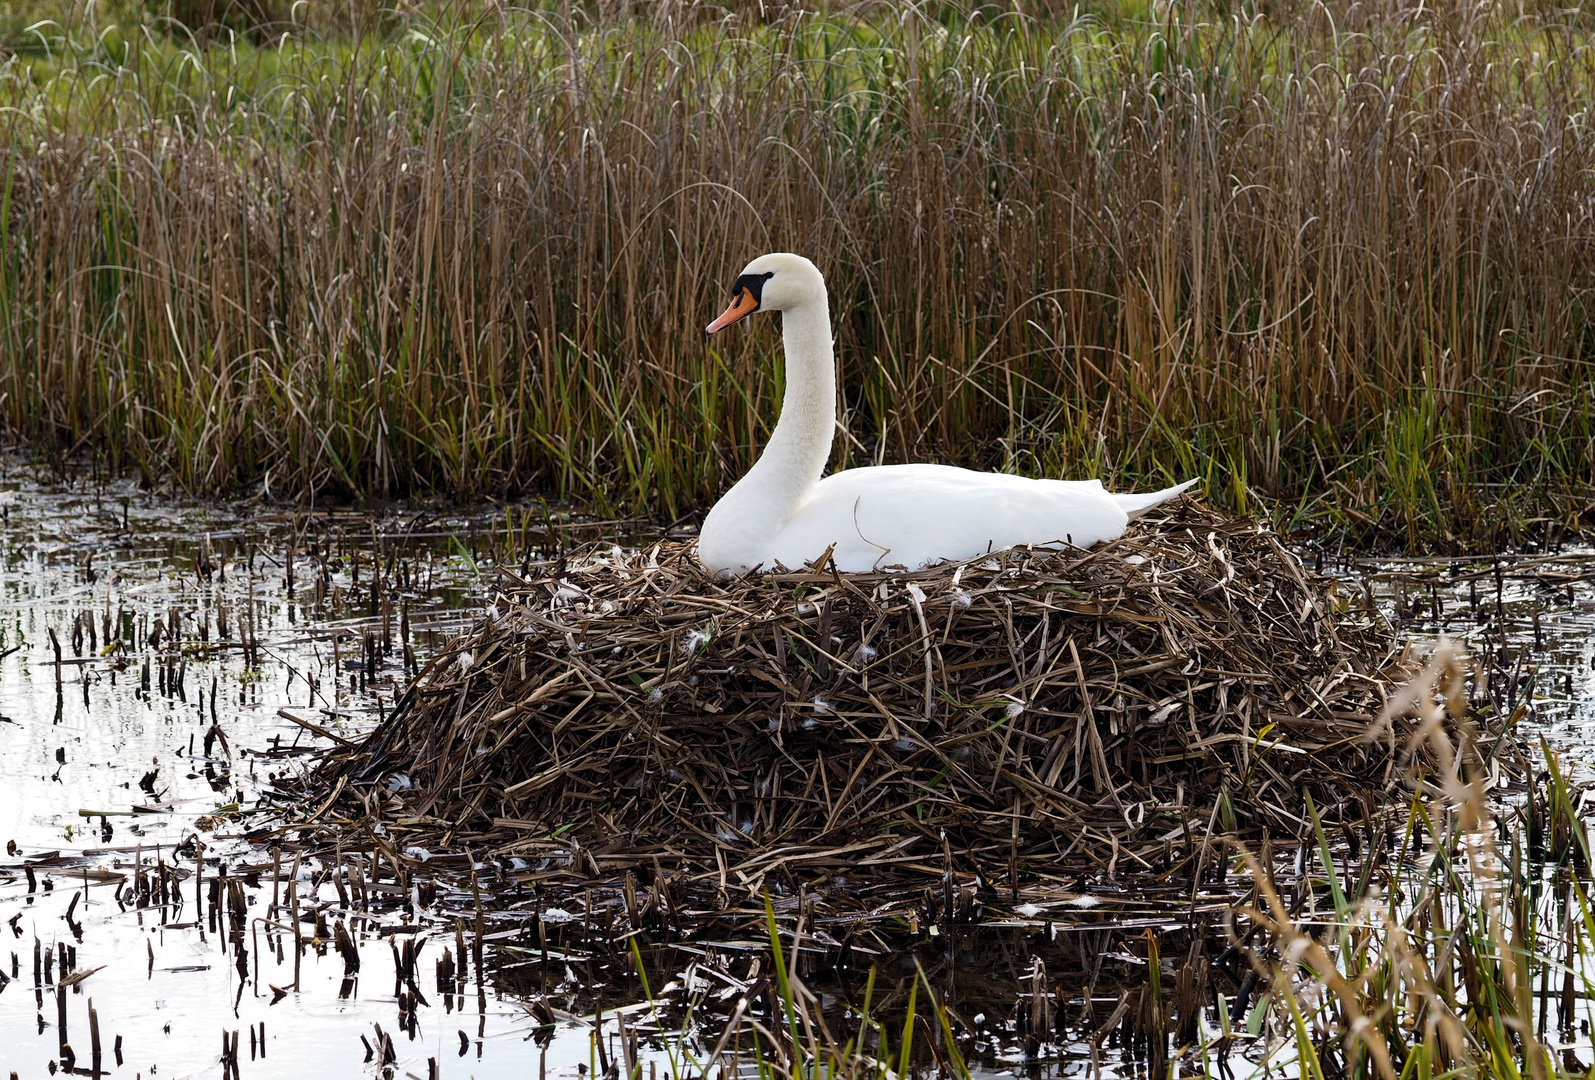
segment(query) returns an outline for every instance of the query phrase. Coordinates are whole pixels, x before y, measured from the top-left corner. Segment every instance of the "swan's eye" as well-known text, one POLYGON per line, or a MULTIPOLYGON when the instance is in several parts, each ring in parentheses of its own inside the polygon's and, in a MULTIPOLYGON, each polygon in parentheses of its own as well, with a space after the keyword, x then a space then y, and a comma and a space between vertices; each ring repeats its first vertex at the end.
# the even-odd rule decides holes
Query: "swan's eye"
POLYGON ((760 274, 742 274, 735 282, 732 291, 733 298, 745 290, 757 305, 762 301, 762 290, 766 282, 774 276, 774 272, 767 272, 760 274))

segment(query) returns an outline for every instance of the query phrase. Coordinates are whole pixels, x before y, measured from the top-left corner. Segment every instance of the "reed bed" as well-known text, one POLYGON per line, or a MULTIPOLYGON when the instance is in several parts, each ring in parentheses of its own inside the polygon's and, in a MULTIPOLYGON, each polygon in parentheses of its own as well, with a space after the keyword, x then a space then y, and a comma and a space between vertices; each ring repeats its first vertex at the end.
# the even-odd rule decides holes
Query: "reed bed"
POLYGON ((1274 866, 1253 849, 1240 852, 1255 893, 1241 913, 1262 946, 1248 950, 1256 975, 1224 1011, 1221 1050, 1256 1036, 1275 1065, 1293 1065, 1303 1077, 1370 1076, 1556 1077, 1585 1075, 1594 986, 1591 961, 1592 921, 1587 780, 1575 782, 1558 756, 1542 746, 1511 803, 1489 797, 1486 779, 1498 747, 1469 723, 1470 661, 1457 647, 1443 642, 1421 675, 1393 701, 1387 715, 1405 713, 1417 721, 1411 738, 1429 748, 1430 769, 1410 774, 1413 800, 1397 841, 1343 847, 1315 822, 1315 841, 1288 888, 1276 880, 1274 866))
POLYGON ((725 582, 706 579, 685 545, 663 542, 637 553, 601 547, 505 580, 491 616, 432 660, 385 721, 364 740, 335 747, 293 798, 298 816, 337 835, 386 836, 385 846, 537 858, 592 871, 664 864, 754 887, 767 876, 981 874, 989 881, 1148 869, 1195 874, 1220 860, 1220 834, 1299 836, 1310 804, 1336 822, 1364 822, 1405 774, 1398 730, 1369 734, 1404 659, 1386 623, 1306 571, 1270 529, 1188 508, 1091 552, 1011 551, 946 569, 839 576, 824 567, 725 582))
POLYGON ((1496 5, 1289 3, 1253 8, 1159 3, 1024 14, 995 7, 865 5, 811 13, 761 8, 457 5, 282 27, 266 47, 216 28, 196 36, 85 5, 14 39, 0 73, 0 417, 10 432, 63 454, 89 452, 199 492, 261 482, 274 494, 534 493, 673 518, 704 506, 757 456, 779 404, 778 335, 766 324, 705 344, 700 330, 747 258, 770 248, 804 251, 825 270, 834 297, 845 431, 834 465, 931 459, 1041 474, 1157 481, 1199 474, 1216 504, 1438 537, 1504 533, 1538 514, 1588 522, 1595 457, 1591 329, 1594 129, 1582 121, 1595 65, 1580 13, 1496 5))

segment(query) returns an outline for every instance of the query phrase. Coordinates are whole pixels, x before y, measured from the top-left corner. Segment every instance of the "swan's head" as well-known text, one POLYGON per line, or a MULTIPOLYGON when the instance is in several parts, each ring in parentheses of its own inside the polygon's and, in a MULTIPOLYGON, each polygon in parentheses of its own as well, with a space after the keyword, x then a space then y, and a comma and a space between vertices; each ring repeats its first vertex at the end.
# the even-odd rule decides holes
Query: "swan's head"
POLYGON ((826 295, 823 276, 811 261, 801 256, 788 253, 771 253, 759 257, 746 266, 733 285, 731 304, 722 315, 706 327, 706 333, 713 334, 757 311, 784 311, 815 303, 824 304, 826 295))

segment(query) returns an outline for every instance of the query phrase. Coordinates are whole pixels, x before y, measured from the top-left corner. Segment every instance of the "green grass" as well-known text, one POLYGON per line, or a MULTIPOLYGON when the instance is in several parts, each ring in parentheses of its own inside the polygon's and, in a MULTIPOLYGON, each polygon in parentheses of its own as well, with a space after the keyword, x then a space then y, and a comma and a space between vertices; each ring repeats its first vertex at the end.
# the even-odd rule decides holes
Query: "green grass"
POLYGON ((1577 10, 1284 4, 1264 8, 1124 3, 1026 17, 996 8, 866 6, 760 21, 755 7, 661 13, 465 4, 341 15, 315 6, 270 32, 182 31, 157 8, 60 2, 47 26, 22 27, 15 8, 0 9, 0 37, 13 51, 0 70, 0 421, 17 437, 208 493, 264 481, 273 493, 537 495, 669 519, 706 505, 750 464, 775 420, 781 387, 774 325, 702 339, 742 263, 766 249, 800 250, 819 262, 833 290, 846 430, 834 466, 923 459, 1152 486, 1196 474, 1219 505, 1423 542, 1498 541, 1544 518, 1588 526, 1595 511, 1595 333, 1592 329, 1595 135, 1581 116, 1595 85, 1595 55, 1577 10))
MULTIPOLYGON (((826 1019, 823 997, 809 988, 799 974, 796 951, 804 932, 801 920, 791 929, 794 953, 786 955, 772 901, 766 893, 766 929, 773 991, 761 1002, 756 994, 739 998, 716 1037, 707 1033, 714 1011, 706 990, 693 991, 678 1011, 656 997, 635 935, 627 941, 651 1022, 662 1038, 668 1080, 689 1080, 718 1072, 737 1073, 743 1063, 750 1063, 759 1080, 893 1080, 925 1073, 927 1060, 934 1061, 938 1075, 953 1080, 968 1080, 972 1073, 959 1051, 955 1023, 917 962, 893 1045, 893 1029, 872 1014, 877 970, 871 967, 861 998, 845 1011, 853 1034, 837 1035, 826 1019), (917 1057, 915 1053, 916 1024, 926 1030, 917 1057), (769 1008, 762 1020, 755 1016, 760 1004, 769 1008), (673 1011, 678 1015, 674 1024, 667 1015, 673 1011), (919 1006, 921 988, 926 1006, 919 1006)), ((619 1066, 627 1080, 642 1080, 644 1062, 625 1047, 624 1026, 619 1066)), ((591 1056, 594 1076, 603 1070, 602 1034, 594 1032, 591 1056)))

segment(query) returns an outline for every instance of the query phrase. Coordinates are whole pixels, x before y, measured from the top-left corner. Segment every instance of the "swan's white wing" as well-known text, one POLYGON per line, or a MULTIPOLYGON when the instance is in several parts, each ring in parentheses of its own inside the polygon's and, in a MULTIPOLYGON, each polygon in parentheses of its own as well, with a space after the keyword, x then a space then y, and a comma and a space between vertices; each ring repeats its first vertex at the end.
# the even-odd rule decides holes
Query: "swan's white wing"
POLYGON ((833 544, 837 569, 850 573, 894 566, 917 568, 933 562, 961 560, 1021 544, 1087 546, 1122 535, 1128 521, 1125 513, 1097 481, 1042 480, 935 465, 899 465, 848 470, 823 479, 771 545, 772 558, 791 568, 818 558, 833 544))

